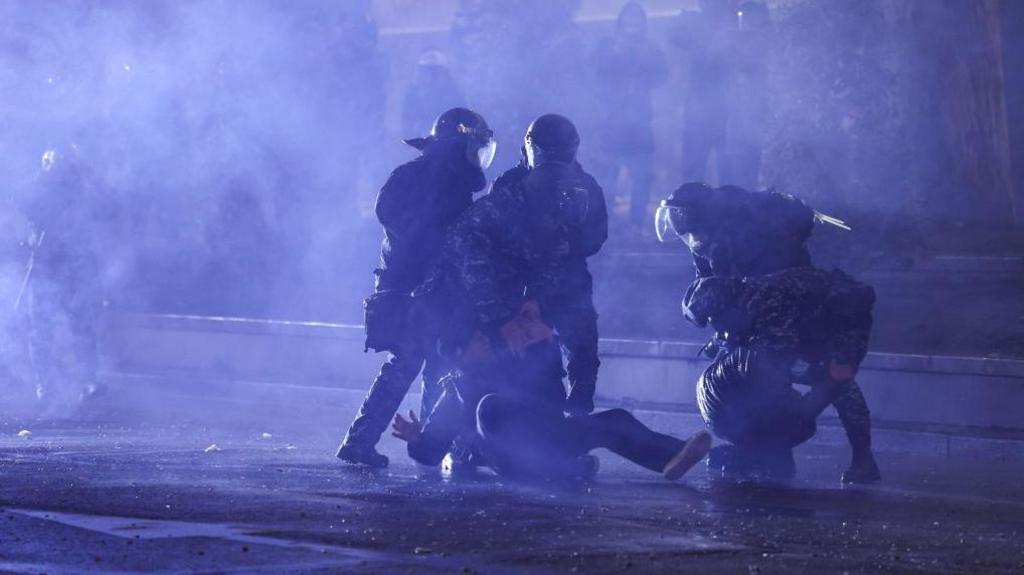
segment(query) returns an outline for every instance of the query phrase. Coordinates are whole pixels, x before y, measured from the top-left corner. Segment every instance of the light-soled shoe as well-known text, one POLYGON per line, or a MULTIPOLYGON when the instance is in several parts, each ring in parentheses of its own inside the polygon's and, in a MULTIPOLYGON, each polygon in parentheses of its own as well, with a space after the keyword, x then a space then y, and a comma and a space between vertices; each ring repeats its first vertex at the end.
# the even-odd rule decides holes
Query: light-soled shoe
POLYGON ((664 477, 669 480, 677 480, 698 463, 707 455, 711 447, 712 441, 711 434, 704 430, 697 432, 688 439, 684 446, 665 466, 663 470, 664 477))

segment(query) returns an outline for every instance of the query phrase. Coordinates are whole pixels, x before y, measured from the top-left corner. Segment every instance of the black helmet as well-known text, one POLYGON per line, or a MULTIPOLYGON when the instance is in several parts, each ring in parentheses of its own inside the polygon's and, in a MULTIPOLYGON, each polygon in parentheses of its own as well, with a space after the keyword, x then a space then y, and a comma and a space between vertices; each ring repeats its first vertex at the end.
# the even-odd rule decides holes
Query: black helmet
POLYGON ((532 168, 549 162, 572 163, 575 159, 576 153, 580 143, 580 137, 574 124, 566 117, 556 114, 546 114, 537 118, 529 127, 524 138, 524 151, 528 165, 532 168))
POLYGON ((618 33, 622 33, 642 36, 647 33, 648 23, 648 19, 647 12, 639 2, 632 0, 622 7, 618 15, 617 22, 617 29, 618 33))
POLYGON ((435 120, 429 136, 422 138, 405 139, 405 143, 419 150, 423 150, 433 142, 441 142, 462 141, 475 147, 478 160, 482 169, 486 169, 493 160, 496 150, 496 144, 493 136, 493 132, 482 116, 466 108, 453 108, 443 113, 435 120))
POLYGON ((703 182, 691 182, 682 185, 670 194, 668 198, 662 201, 655 215, 655 226, 658 239, 664 242, 673 239, 682 239, 686 240, 686 236, 694 231, 694 227, 700 224, 701 213, 701 207, 706 205, 711 200, 715 190, 703 182))

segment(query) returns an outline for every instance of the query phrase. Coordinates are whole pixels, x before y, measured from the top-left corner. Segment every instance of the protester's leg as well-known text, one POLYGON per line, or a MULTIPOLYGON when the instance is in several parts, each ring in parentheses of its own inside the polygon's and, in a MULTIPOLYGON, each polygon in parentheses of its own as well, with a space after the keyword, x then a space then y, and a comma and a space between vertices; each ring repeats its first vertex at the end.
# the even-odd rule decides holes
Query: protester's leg
POLYGON ((669 461, 685 447, 686 442, 671 436, 655 432, 644 425, 626 410, 620 409, 612 409, 584 417, 569 418, 566 422, 569 430, 569 444, 575 452, 585 453, 596 448, 605 448, 641 466, 656 472, 662 472, 669 461))
POLYGON ((524 480, 571 478, 579 471, 578 457, 589 451, 584 446, 587 442, 573 436, 560 412, 540 404, 530 404, 510 399, 497 394, 489 394, 480 401, 477 408, 477 428, 483 453, 490 464, 502 475, 524 480))

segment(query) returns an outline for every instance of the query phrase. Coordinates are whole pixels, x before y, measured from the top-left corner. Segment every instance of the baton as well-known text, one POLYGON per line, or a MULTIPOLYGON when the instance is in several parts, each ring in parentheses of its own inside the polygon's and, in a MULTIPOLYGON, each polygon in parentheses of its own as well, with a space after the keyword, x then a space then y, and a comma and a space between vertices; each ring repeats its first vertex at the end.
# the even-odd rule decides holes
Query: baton
POLYGON ((27 268, 13 307, 14 311, 17 312, 28 286, 34 266, 34 262, 37 251, 41 245, 45 237, 46 233, 44 229, 40 234, 38 240, 33 247, 27 266, 27 268))

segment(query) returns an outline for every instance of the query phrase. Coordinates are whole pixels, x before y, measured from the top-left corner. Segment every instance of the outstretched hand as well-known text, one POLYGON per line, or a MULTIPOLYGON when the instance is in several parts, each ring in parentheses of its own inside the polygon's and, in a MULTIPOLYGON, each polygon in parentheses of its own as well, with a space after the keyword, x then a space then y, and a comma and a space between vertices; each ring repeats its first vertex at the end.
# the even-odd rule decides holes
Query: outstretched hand
POLYGON ((421 424, 414 412, 410 409, 409 414, 409 420, 407 420, 400 414, 395 414, 392 426, 392 435, 408 443, 413 443, 419 440, 421 435, 421 424))

